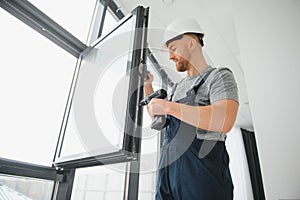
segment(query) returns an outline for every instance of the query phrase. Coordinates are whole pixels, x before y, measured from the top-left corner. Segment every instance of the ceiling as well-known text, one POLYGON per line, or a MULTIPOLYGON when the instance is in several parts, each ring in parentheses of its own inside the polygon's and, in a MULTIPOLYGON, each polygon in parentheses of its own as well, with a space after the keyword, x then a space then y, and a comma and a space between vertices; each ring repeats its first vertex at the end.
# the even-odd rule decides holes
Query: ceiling
POLYGON ((204 54, 209 64, 218 67, 227 67, 232 70, 238 83, 240 103, 240 107, 237 120, 235 125, 248 129, 253 130, 252 120, 248 102, 248 98, 244 76, 243 69, 240 58, 240 52, 238 40, 235 28, 235 24, 233 14, 232 4, 231 0, 187 0, 183 1, 175 0, 158 0, 154 1, 138 0, 116 0, 124 13, 128 13, 138 5, 142 5, 150 8, 149 29, 148 40, 150 48, 162 66, 166 68, 166 72, 171 69, 173 70, 174 64, 168 60, 168 56, 167 52, 161 51, 157 51, 157 49, 162 47, 162 35, 164 28, 172 21, 177 18, 183 18, 188 17, 196 19, 199 23, 205 34, 204 43, 205 41, 204 54))

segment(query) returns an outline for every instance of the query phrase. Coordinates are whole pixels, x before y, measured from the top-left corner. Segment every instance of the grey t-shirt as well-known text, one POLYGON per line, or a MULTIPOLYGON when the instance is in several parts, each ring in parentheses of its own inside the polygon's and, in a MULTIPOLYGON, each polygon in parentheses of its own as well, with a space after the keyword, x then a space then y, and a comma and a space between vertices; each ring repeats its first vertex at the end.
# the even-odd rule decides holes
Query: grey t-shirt
MULTIPOLYGON (((172 101, 177 101, 186 97, 186 92, 190 91, 195 85, 199 84, 203 76, 209 71, 213 69, 202 86, 200 86, 197 92, 195 100, 195 105, 210 105, 219 100, 229 99, 234 100, 238 102, 238 90, 237 85, 232 72, 227 68, 212 68, 211 66, 207 66, 201 73, 194 76, 187 76, 174 86, 175 87, 172 96, 172 101)), ((225 134, 218 132, 209 131, 198 128, 197 133, 197 138, 201 139, 214 140, 225 140, 226 136, 225 134)))

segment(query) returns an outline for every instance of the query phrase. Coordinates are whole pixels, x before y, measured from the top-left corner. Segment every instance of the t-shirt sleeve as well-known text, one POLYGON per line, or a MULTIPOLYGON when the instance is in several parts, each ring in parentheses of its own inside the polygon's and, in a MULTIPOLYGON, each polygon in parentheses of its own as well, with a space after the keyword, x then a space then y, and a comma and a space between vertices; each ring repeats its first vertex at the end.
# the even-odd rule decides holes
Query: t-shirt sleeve
POLYGON ((212 80, 211 82, 210 93, 210 102, 211 104, 219 100, 223 100, 227 99, 234 100, 238 102, 239 102, 238 93, 238 88, 233 74, 230 69, 226 68, 219 68, 218 70, 217 68, 215 75, 212 80))

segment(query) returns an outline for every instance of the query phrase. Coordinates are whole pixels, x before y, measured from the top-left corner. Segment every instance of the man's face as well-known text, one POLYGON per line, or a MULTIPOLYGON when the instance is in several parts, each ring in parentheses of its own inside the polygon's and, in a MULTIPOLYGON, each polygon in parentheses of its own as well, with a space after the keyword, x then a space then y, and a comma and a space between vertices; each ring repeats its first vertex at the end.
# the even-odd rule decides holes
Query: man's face
POLYGON ((188 41, 186 37, 184 36, 182 39, 173 41, 168 45, 169 53, 169 59, 175 62, 176 68, 177 71, 182 72, 186 71, 189 61, 189 53, 187 44, 188 41))

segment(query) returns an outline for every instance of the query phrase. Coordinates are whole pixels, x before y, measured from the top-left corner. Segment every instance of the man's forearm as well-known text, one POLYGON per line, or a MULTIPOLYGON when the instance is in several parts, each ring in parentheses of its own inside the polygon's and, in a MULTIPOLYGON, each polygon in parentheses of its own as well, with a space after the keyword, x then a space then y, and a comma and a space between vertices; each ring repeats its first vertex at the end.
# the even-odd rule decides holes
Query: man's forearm
POLYGON ((168 102, 165 110, 166 114, 171 115, 187 123, 202 129, 226 133, 229 132, 232 127, 235 120, 237 111, 238 105, 235 101, 228 101, 224 105, 220 100, 220 104, 205 106, 192 106, 184 104, 180 104, 175 102, 168 102))

